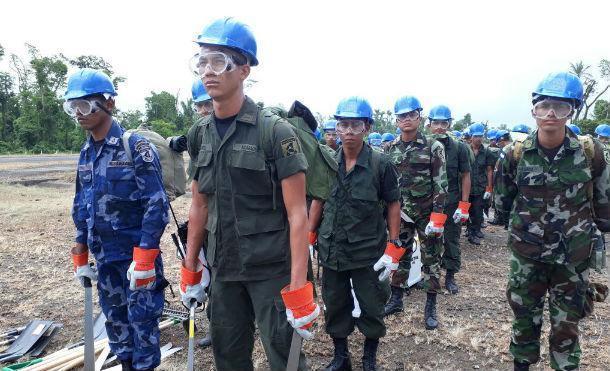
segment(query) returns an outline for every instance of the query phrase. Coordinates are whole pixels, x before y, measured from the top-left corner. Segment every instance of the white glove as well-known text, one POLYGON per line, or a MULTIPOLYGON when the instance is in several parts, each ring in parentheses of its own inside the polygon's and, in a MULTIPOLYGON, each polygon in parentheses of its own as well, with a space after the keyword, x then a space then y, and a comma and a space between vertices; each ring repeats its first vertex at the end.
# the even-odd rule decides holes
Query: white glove
POLYGON ((87 264, 82 266, 76 267, 74 274, 77 279, 84 285, 84 281, 83 278, 88 278, 92 281, 96 281, 98 277, 98 275, 96 269, 87 264))
POLYGON ((138 247, 134 247, 133 260, 130 265, 127 272, 127 278, 130 282, 130 290, 135 290, 152 289, 156 280, 156 275, 155 260, 159 253, 159 249, 146 249, 138 247))
POLYGON ((491 192, 488 192, 486 191, 483 196, 483 199, 486 200, 490 199, 491 195, 491 192))
POLYGON ((388 255, 384 254, 374 265, 373 267, 375 271, 379 271, 383 268, 384 269, 378 276, 380 281, 383 281, 389 278, 391 272, 397 270, 399 265, 398 261, 394 262, 392 257, 388 255))
POLYGON ((444 231, 444 227, 443 226, 439 227, 434 225, 434 222, 430 221, 427 225, 425 229, 425 234, 428 236, 433 235, 438 236, 442 235, 444 231))
POLYGON ((207 266, 207 262, 204 255, 201 252, 199 256, 199 261, 196 272, 191 272, 182 265, 181 272, 181 280, 180 287, 181 301, 186 307, 190 307, 191 300, 194 300, 198 303, 204 303, 207 299, 207 295, 204 290, 210 285, 210 275, 207 266))
POLYGON ((359 318, 361 314, 361 310, 358 299, 357 298, 355 294, 355 292, 353 288, 353 283, 351 278, 350 280, 351 292, 353 300, 354 308, 352 311, 352 317, 355 318, 359 318))
POLYGON ((300 328, 312 322, 319 316, 320 310, 318 305, 315 305, 315 310, 308 315, 295 319, 292 310, 287 308, 286 311, 287 320, 298 334, 305 340, 310 340, 315 336, 311 331, 300 328))
POLYGON ((462 201, 460 201, 458 205, 458 207, 455 211, 453 215, 453 219, 455 224, 461 224, 466 223, 469 218, 469 213, 470 203, 462 201))

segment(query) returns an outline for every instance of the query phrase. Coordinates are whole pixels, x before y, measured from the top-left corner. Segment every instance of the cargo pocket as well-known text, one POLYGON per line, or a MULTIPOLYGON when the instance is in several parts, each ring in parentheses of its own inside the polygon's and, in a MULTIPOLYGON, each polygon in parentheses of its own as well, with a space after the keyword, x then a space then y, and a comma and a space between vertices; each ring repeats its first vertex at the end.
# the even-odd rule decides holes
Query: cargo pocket
POLYGON ((565 192, 566 200, 569 205, 578 206, 588 202, 587 185, 592 180, 591 171, 589 168, 573 168, 569 169, 563 169, 557 173, 562 186, 562 191, 565 192))
POLYGON ((240 219, 236 220, 236 224, 239 240, 239 253, 241 261, 244 266, 255 266, 276 263, 286 261, 288 257, 289 241, 289 233, 283 213, 279 212, 270 214, 263 214, 240 219))
POLYGON ((106 176, 109 196, 110 194, 113 199, 128 200, 137 200, 140 198, 140 194, 135 177, 135 171, 133 167, 108 167, 106 170, 106 176))
POLYGON ((236 180, 232 183, 234 193, 238 194, 253 195, 268 195, 272 193, 271 173, 269 168, 266 166, 266 162, 262 152, 237 151, 233 150, 231 153, 231 157, 229 162, 232 179, 236 180))

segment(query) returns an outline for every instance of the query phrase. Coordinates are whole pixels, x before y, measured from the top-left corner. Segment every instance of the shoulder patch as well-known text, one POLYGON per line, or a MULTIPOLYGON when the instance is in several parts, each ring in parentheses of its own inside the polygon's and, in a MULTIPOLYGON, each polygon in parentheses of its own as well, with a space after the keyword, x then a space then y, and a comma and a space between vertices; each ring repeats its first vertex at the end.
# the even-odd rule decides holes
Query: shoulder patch
POLYGON ((606 164, 609 164, 610 166, 610 149, 606 149, 602 152, 604 152, 604 157, 606 164))
POLYGON ((144 162, 152 162, 154 158, 153 151, 151 147, 149 142, 143 139, 140 139, 142 140, 138 140, 135 144, 135 147, 136 151, 140 154, 144 162))
POLYGON ((285 157, 286 157, 294 155, 301 152, 300 146, 298 141, 295 137, 291 137, 285 139, 281 141, 281 146, 284 158, 285 157))

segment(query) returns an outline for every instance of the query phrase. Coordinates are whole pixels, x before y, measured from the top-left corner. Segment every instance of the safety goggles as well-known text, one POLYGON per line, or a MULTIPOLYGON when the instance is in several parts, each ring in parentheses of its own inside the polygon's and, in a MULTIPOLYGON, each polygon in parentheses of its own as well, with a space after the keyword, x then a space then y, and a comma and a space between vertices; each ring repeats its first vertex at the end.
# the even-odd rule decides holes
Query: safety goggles
POLYGON ((63 102, 63 107, 64 111, 71 117, 76 117, 80 112, 80 115, 85 116, 89 115, 103 109, 99 101, 92 99, 93 100, 83 99, 74 99, 63 102))
POLYGON ((212 51, 210 52, 204 52, 194 55, 190 62, 191 70, 198 76, 204 76, 208 68, 213 74, 217 75, 234 70, 237 65, 231 55, 218 51, 212 51))
POLYGON ((399 122, 412 121, 421 118, 420 111, 418 110, 408 112, 399 114, 396 115, 396 120, 399 122))
POLYGON ((193 107, 192 107, 194 112, 197 113, 199 112, 200 108, 202 108, 207 112, 209 113, 213 111, 213 104, 211 99, 206 100, 201 102, 197 102, 193 103, 193 107))
POLYGON ((572 105, 568 102, 558 100, 550 99, 544 99, 534 104, 532 111, 534 116, 539 119, 546 119, 552 110, 555 118, 560 119, 564 119, 570 116, 573 109, 572 105))
POLYGON ((360 120, 339 120, 336 125, 336 132, 340 134, 347 134, 349 131, 353 134, 359 134, 363 133, 366 129, 366 125, 364 121, 360 120))
POLYGON ((430 120, 430 124, 431 126, 435 126, 443 128, 448 128, 451 124, 452 123, 448 120, 430 120))

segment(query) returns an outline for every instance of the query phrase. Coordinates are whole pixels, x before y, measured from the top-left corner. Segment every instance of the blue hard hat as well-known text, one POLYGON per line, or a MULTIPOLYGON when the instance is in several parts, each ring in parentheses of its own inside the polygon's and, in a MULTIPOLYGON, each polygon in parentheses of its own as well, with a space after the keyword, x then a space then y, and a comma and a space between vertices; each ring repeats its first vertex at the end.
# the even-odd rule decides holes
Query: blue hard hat
POLYGON ((329 120, 324 123, 323 128, 324 131, 332 131, 336 130, 336 125, 337 121, 335 120, 329 120))
POLYGON ((108 94, 115 97, 117 94, 111 80, 107 74, 99 70, 88 68, 83 68, 70 75, 67 85, 67 89, 64 95, 63 99, 67 100, 79 98, 97 94, 108 94))
POLYGON ((381 138, 382 140, 382 142, 393 141, 395 138, 396 137, 392 134, 387 132, 383 134, 381 138))
POLYGON ((582 104, 583 94, 583 86, 578 76, 567 72, 555 72, 548 75, 539 83, 537 87, 532 93, 532 96, 535 101, 539 96, 543 96, 572 99, 575 103, 575 107, 577 108, 582 104))
POLYGON ((487 136, 486 134, 487 139, 493 141, 497 139, 497 134, 498 130, 496 129, 489 129, 487 132, 487 136))
POLYGON ((508 131, 501 129, 503 130, 498 130, 496 133, 496 140, 500 140, 504 137, 507 137, 504 139, 509 140, 510 140, 510 136, 508 131))
POLYGON ((525 124, 518 124, 514 126, 511 131, 514 132, 518 132, 522 133, 529 134, 531 130, 529 126, 525 124))
POLYGON ((319 140, 322 138, 322 134, 320 130, 317 127, 314 133, 315 137, 319 140))
POLYGON ((255 66, 259 63, 257 57, 257 43, 249 27, 245 24, 231 17, 226 17, 215 20, 206 26, 205 26, 195 42, 201 45, 211 45, 227 47, 238 51, 247 57, 251 66, 255 66))
POLYGON ((416 110, 422 110, 422 106, 417 98, 413 96, 403 96, 396 101, 394 107, 394 113, 398 115, 399 114, 410 112, 416 110))
POLYGON ((450 120, 452 119, 452 115, 450 110, 447 106, 443 105, 438 105, 433 107, 430 111, 428 118, 430 120, 450 120))
POLYGON ((610 137, 610 125, 604 123, 599 125, 598 125, 595 130, 595 134, 596 134, 599 136, 606 137, 610 137))
POLYGON ((570 123, 571 124, 567 124, 567 125, 573 133, 577 135, 581 135, 581 130, 577 125, 570 123))
POLYGON ((452 131, 452 134, 457 138, 461 138, 462 136, 462 132, 457 130, 453 130, 455 131, 452 131))
POLYGON ((345 118, 362 118, 366 119, 370 122, 374 121, 373 120, 373 112, 371 107, 368 101, 364 98, 356 96, 352 96, 344 99, 340 101, 338 105, 334 116, 336 119, 345 118))
POLYGON ((485 125, 481 123, 475 123, 469 126, 469 132, 471 136, 483 136, 485 132, 485 125))
POLYGON ((373 146, 380 146, 382 142, 382 138, 381 134, 377 133, 378 132, 374 132, 369 134, 368 139, 369 144, 373 146))
POLYGON ((470 132, 470 128, 468 127, 466 128, 462 131, 462 133, 464 138, 470 138, 472 136, 470 132))
POLYGON ((204 102, 202 101, 210 100, 211 98, 207 93, 207 92, 203 84, 201 79, 197 79, 193 82, 192 87, 192 98, 195 103, 204 102))

